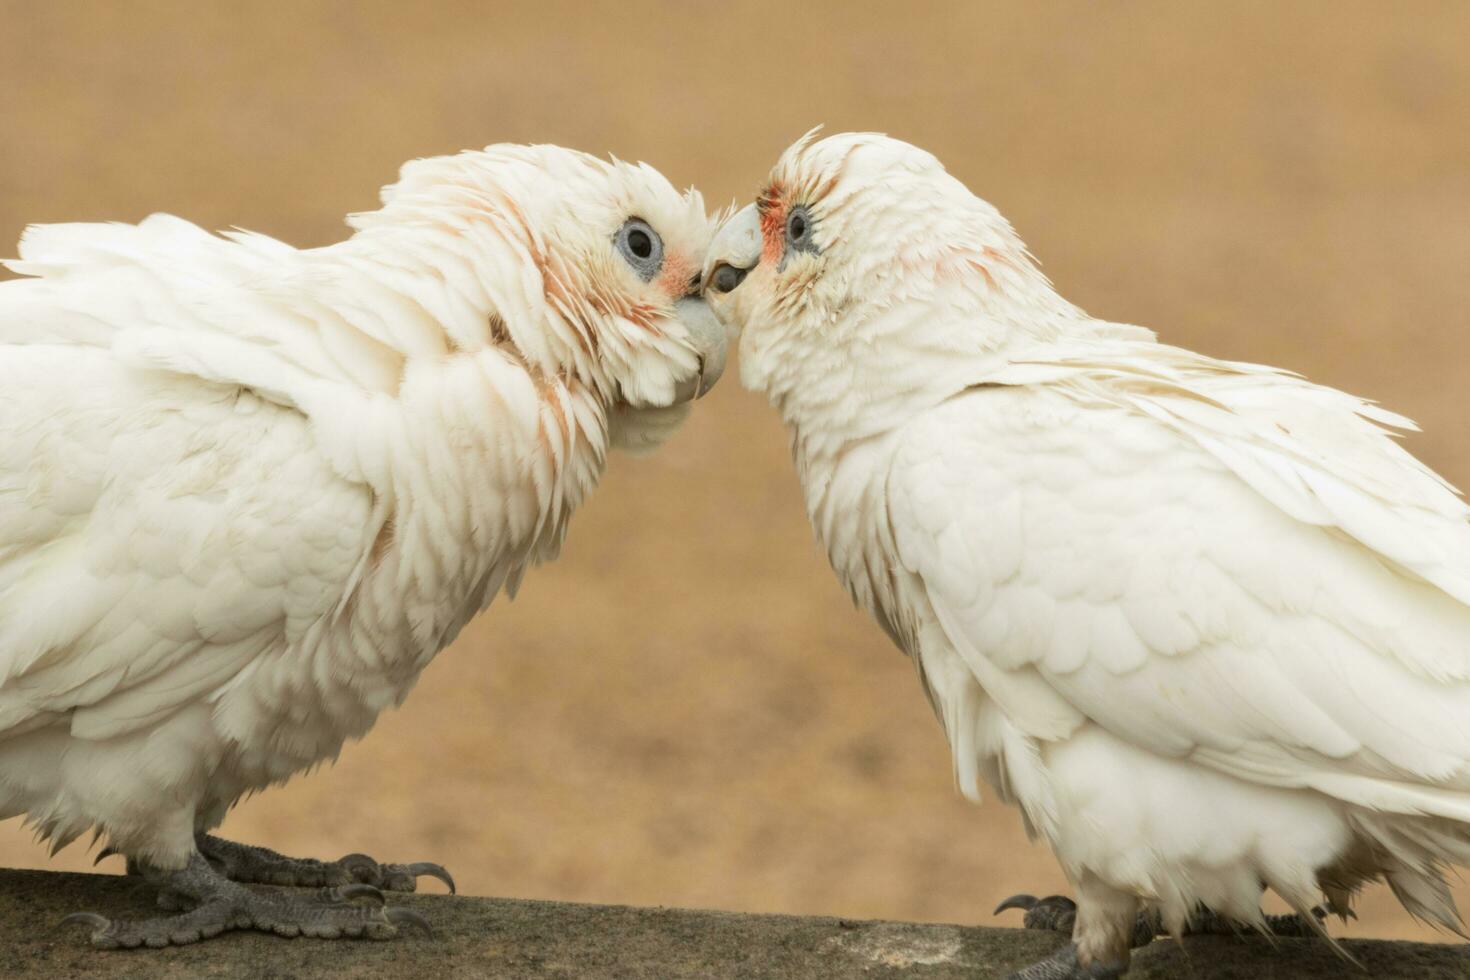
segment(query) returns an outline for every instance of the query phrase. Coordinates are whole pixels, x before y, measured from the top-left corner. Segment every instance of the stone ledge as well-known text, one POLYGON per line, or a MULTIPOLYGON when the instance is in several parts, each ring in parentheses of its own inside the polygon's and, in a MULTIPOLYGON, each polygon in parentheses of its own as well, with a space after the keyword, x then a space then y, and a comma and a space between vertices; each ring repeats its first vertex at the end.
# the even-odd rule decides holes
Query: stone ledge
MULTIPOLYGON (((858 977, 915 980, 980 980, 997 976, 1048 954, 1060 937, 1017 930, 659 908, 641 908, 434 895, 392 897, 421 911, 436 927, 434 938, 411 936, 385 942, 292 940, 252 933, 235 933, 191 947, 102 953, 87 946, 83 928, 56 929, 57 922, 69 912, 87 909, 118 916, 144 916, 153 912, 151 890, 133 878, 0 870, 0 975, 63 980, 226 977, 265 980, 366 977, 447 980, 464 977, 641 980, 833 980, 858 977)), ((1180 945, 1165 940, 1135 954, 1132 980, 1188 977, 1200 980, 1366 976, 1386 980, 1429 980, 1470 977, 1470 946, 1355 940, 1341 944, 1366 970, 1360 973, 1320 941, 1196 937, 1180 945)))

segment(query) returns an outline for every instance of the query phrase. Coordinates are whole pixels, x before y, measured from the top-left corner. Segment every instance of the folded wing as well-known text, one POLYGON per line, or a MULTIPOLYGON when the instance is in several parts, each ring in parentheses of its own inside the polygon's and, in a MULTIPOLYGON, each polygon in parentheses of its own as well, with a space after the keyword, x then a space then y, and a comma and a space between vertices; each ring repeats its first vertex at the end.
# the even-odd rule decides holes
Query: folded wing
POLYGON ((932 413, 907 433, 890 478, 890 514, 901 561, 917 578, 946 636, 1013 724, 1040 739, 1059 738, 1091 722, 1155 753, 1190 758, 1253 782, 1313 789, 1368 808, 1470 819, 1470 532, 1463 503, 1441 480, 1397 446, 1381 426, 1403 421, 1345 395, 1267 369, 1225 364, 1153 344, 1109 341, 1071 357, 1022 363, 932 413))

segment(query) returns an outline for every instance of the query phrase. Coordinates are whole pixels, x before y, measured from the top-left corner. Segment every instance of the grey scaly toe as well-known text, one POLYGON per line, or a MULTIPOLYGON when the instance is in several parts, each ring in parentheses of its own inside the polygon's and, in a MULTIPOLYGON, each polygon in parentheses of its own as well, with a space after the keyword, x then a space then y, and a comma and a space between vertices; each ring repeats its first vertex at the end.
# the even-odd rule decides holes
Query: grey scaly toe
POLYGON ((289 937, 389 939, 406 926, 430 933, 429 924, 421 914, 406 908, 385 908, 382 890, 359 881, 324 887, 312 895, 298 895, 277 891, 253 891, 225 877, 200 854, 195 854, 185 868, 174 872, 146 872, 160 887, 159 904, 166 909, 187 909, 175 915, 136 920, 116 920, 88 911, 67 916, 61 924, 83 924, 91 927, 90 943, 98 948, 109 949, 187 945, 231 930, 254 929, 289 937))

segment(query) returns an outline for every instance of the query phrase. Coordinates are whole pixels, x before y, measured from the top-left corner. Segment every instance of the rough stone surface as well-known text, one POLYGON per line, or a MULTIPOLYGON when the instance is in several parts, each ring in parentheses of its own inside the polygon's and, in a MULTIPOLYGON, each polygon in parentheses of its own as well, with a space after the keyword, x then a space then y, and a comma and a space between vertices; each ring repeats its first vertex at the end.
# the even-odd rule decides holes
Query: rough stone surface
MULTIPOLYGON (((391 897, 417 908, 435 924, 435 937, 408 936, 387 942, 294 940, 240 932, 187 948, 97 952, 86 944, 84 927, 57 929, 59 920, 72 911, 93 910, 105 915, 142 916, 154 913, 152 893, 140 881, 122 877, 0 870, 0 976, 77 980, 88 978, 247 978, 253 980, 372 977, 413 978, 608 978, 612 980, 744 980, 868 978, 939 980, 992 978, 1046 955, 1061 938, 1018 930, 795 917, 659 908, 635 908, 432 895, 391 897)), ((1320 940, 1280 940, 1273 946, 1258 939, 1199 937, 1181 944, 1161 941, 1135 955, 1134 980, 1187 977, 1203 980, 1340 977, 1428 980, 1470 977, 1470 947, 1363 941, 1342 944, 1367 970, 1359 973, 1320 940)))

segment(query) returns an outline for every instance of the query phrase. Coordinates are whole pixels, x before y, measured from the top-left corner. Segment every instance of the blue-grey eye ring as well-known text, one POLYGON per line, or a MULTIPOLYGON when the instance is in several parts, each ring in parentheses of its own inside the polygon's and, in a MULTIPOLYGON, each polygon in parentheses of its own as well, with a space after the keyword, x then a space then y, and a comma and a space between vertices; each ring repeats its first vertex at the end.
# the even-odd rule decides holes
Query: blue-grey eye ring
POLYGON ((633 217, 628 219, 616 234, 614 239, 615 247, 625 260, 644 281, 651 281, 657 274, 663 264, 664 250, 662 240, 649 224, 640 218, 633 217))
POLYGON ((806 205, 794 205, 789 210, 786 220, 786 240, 787 250, 813 253, 817 252, 814 236, 814 222, 806 205))

